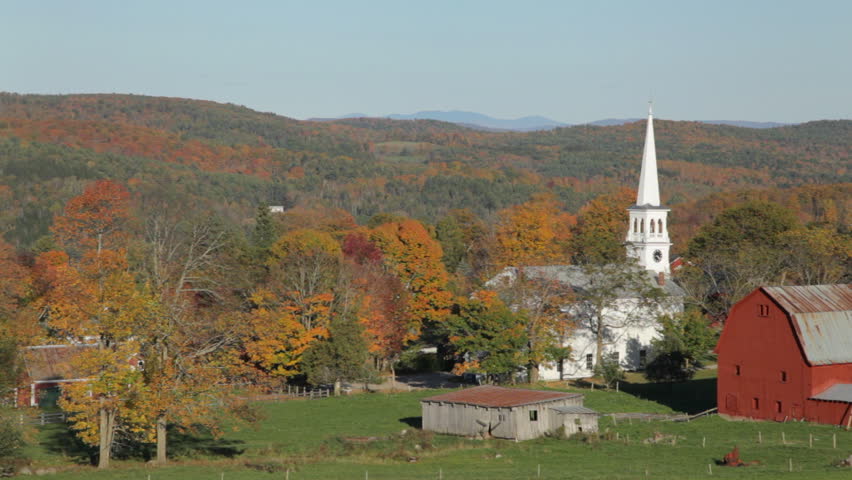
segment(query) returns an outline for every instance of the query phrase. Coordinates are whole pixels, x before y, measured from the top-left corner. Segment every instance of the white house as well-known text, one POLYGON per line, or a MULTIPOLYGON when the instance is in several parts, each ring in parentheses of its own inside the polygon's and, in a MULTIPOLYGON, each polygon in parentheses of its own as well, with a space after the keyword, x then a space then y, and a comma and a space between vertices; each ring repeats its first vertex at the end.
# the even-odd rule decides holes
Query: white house
MULTIPOLYGON (((670 279, 669 251, 672 244, 669 239, 667 221, 668 209, 660 204, 652 114, 649 108, 645 143, 636 205, 630 207, 628 230, 625 243, 628 257, 636 260, 636 268, 643 271, 649 285, 661 289, 662 301, 652 303, 644 301, 644 294, 637 292, 621 291, 617 300, 602 308, 599 317, 605 318, 603 333, 604 355, 617 360, 623 368, 634 370, 642 368, 650 355, 651 341, 659 336, 658 316, 683 312, 683 290, 670 279)), ((564 345, 570 347, 572 357, 558 365, 542 365, 539 374, 545 380, 580 378, 593 375, 594 365, 598 344, 594 320, 596 312, 588 301, 564 306, 563 311, 576 322, 576 328, 564 341, 564 345)), ((593 271, 576 265, 553 265, 546 266, 508 267, 486 283, 490 288, 514 284, 520 274, 531 280, 555 281, 575 292, 589 291, 606 271, 607 266, 593 271)))

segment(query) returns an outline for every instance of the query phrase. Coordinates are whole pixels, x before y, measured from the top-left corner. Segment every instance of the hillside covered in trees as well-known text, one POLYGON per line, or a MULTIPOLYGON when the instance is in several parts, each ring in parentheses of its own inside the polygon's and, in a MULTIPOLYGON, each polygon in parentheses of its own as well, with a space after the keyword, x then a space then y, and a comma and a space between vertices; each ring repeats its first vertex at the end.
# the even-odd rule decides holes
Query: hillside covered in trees
MULTIPOLYGON (((409 121, 363 118, 321 122, 301 121, 240 107, 204 101, 125 95, 75 95, 55 96, 0 94, 0 230, 9 242, 26 249, 47 234, 53 216, 91 180, 107 178, 124 183, 143 204, 158 204, 186 212, 211 213, 234 225, 249 225, 257 205, 320 206, 348 211, 359 224, 380 213, 390 213, 435 223, 453 209, 467 209, 490 224, 501 209, 528 201, 536 194, 550 193, 573 215, 593 197, 636 184, 645 122, 609 127, 582 126, 527 133, 493 133, 470 130, 453 124, 426 120, 409 121)), ((814 220, 826 209, 841 223, 848 219, 848 188, 836 185, 850 182, 849 160, 852 156, 852 121, 825 121, 761 130, 687 122, 656 121, 661 187, 664 203, 676 206, 673 229, 685 240, 714 210, 701 202, 706 198, 733 198, 739 196, 785 196, 771 191, 800 187, 795 208, 814 220)))

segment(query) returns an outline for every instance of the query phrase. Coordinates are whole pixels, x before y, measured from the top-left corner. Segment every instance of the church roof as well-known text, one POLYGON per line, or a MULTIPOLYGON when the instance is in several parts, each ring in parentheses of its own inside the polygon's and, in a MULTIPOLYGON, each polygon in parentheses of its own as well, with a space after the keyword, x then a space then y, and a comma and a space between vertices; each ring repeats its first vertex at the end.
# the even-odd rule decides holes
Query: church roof
POLYGON ((660 206, 660 198, 657 171, 657 164, 653 123, 653 114, 651 108, 649 107, 645 142, 642 161, 639 185, 638 188, 636 205, 641 207, 646 206, 660 206))
MULTIPOLYGON (((521 268, 515 267, 508 267, 486 284, 494 284, 502 277, 509 276, 513 279, 518 275, 519 269, 527 278, 535 279, 556 280, 575 289, 582 290, 590 284, 592 278, 580 265, 551 265, 547 266, 526 266, 521 268)), ((663 285, 659 285, 658 274, 650 270, 643 271, 650 285, 660 288, 669 296, 676 297, 685 297, 685 291, 668 276, 663 285)), ((630 292, 622 292, 625 298, 630 296, 630 292)))

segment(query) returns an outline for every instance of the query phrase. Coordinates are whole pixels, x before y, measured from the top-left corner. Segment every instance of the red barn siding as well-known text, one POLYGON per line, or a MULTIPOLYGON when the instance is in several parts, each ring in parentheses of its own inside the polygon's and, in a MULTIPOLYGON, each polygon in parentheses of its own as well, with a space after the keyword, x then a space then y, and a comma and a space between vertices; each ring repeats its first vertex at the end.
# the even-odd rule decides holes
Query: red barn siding
POLYGON ((799 342, 790 316, 765 292, 759 289, 747 296, 732 309, 717 347, 718 361, 717 405, 720 413, 732 416, 782 421, 786 418, 801 419, 823 423, 844 424, 849 413, 848 403, 807 400, 835 383, 852 383, 852 364, 813 366, 809 364, 799 342))

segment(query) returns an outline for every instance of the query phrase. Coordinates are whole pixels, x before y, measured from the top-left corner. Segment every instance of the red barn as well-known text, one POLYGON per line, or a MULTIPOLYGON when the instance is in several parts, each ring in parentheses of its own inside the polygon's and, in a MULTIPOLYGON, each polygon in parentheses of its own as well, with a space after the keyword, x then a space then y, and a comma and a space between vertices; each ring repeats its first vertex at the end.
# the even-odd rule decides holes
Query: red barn
POLYGON ((755 290, 732 308, 716 349, 718 356, 718 376, 717 405, 720 413, 732 416, 782 421, 792 419, 848 426, 852 423, 852 288, 848 285, 821 285, 813 286, 762 287, 755 290))

